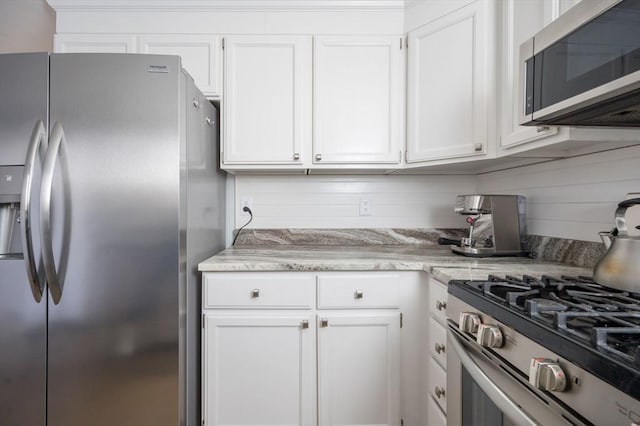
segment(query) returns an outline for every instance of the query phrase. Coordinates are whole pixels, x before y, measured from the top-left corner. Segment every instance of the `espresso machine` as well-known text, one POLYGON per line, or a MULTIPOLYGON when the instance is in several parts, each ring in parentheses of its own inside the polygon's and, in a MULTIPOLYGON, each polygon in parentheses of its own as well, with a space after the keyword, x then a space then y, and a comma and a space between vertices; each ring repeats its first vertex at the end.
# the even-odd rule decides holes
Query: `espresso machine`
POLYGON ((22 166, 4 166, 0 168, 0 256, 5 257, 19 252, 19 227, 18 223, 19 217, 20 203, 22 180, 22 166))
POLYGON ((466 221, 469 226, 468 236, 458 240, 447 240, 440 243, 451 244, 451 250, 455 253, 467 256, 478 257, 503 256, 517 256, 528 255, 529 251, 526 236, 526 198, 521 195, 493 195, 472 194, 457 196, 454 211, 466 217, 466 221))

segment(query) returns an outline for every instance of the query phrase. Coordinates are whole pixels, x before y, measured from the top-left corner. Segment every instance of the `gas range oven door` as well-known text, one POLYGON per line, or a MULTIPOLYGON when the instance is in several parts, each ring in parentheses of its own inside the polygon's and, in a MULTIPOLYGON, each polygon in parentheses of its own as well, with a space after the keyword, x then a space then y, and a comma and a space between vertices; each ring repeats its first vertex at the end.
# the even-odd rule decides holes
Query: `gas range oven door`
POLYGON ((536 392, 528 384, 528 378, 501 359, 479 345, 457 329, 457 325, 448 319, 447 336, 448 341, 447 362, 447 425, 452 426, 476 426, 521 425, 525 426, 542 425, 546 426, 563 425, 587 425, 591 424, 577 414, 536 392))

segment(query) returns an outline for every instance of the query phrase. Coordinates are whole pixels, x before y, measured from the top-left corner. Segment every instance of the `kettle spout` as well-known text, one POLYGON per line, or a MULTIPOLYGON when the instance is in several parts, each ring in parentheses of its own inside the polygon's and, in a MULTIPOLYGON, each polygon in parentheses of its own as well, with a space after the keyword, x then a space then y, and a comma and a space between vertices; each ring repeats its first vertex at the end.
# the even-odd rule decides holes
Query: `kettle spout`
POLYGON ((609 249, 611 245, 612 240, 611 239, 611 232, 605 231, 601 232, 599 232, 599 234, 603 243, 605 244, 606 249, 609 249))

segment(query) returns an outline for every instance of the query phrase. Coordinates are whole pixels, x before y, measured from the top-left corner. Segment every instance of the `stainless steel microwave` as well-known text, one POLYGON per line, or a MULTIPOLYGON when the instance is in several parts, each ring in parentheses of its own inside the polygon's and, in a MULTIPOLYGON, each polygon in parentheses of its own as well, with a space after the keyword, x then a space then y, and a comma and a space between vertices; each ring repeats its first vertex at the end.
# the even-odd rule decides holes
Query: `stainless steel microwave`
POLYGON ((565 14, 544 28, 532 38, 521 45, 519 61, 520 65, 519 114, 521 125, 554 125, 636 127, 640 126, 640 0, 583 0, 565 14))

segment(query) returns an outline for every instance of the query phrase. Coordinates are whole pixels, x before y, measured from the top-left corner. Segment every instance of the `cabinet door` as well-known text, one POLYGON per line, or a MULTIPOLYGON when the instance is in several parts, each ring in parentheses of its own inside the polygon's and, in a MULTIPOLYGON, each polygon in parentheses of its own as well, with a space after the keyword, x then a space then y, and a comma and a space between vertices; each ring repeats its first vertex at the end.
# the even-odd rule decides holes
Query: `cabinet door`
POLYGON ((306 146, 310 147, 311 135, 311 37, 297 36, 233 36, 225 38, 224 59, 225 83, 223 144, 224 142, 224 164, 281 164, 302 165, 306 146))
POLYGON ((316 424, 315 397, 315 319, 311 314, 289 315, 225 315, 206 313, 204 322, 203 345, 203 423, 210 426, 255 425, 285 426, 296 425, 312 426, 316 424))
POLYGON ((148 35, 139 37, 139 45, 138 52, 143 53, 156 54, 179 55, 182 59, 182 65, 193 78, 195 83, 205 96, 221 96, 221 76, 222 72, 221 59, 221 37, 212 35, 199 35, 159 34, 157 35, 148 35))
POLYGON ((391 163, 396 164, 400 162, 400 141, 402 137, 402 123, 401 112, 403 99, 401 46, 402 38, 398 36, 320 36, 314 38, 313 88, 313 162, 318 164, 331 163, 391 163))
POLYGON ((488 148, 489 119, 492 115, 494 92, 494 27, 495 5, 492 0, 478 0, 409 33, 408 44, 408 75, 407 156, 408 163, 449 158, 486 155, 488 148))
POLYGON ((131 35, 113 34, 56 34, 54 37, 54 52, 59 53, 135 53, 135 36, 131 35))
POLYGON ((349 425, 390 425, 397 426, 400 422, 400 329, 399 312, 356 314, 320 313, 318 333, 318 409, 320 426, 349 425))

